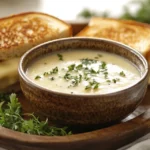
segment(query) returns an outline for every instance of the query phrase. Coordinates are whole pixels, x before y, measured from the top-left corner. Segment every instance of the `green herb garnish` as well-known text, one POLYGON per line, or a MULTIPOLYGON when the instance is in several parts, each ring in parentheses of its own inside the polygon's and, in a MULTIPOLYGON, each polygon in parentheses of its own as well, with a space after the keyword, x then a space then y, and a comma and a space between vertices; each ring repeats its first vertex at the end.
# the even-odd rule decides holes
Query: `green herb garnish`
POLYGON ((85 58, 87 59, 81 59, 82 64, 87 65, 97 63, 97 60, 91 59, 85 58))
POLYGON ((106 69, 106 62, 102 62, 101 67, 101 69, 106 69))
POLYGON ((53 71, 50 71, 50 74, 54 74, 58 73, 58 67, 56 67, 51 70, 53 71))
POLYGON ((50 73, 48 72, 44 72, 43 75, 46 76, 50 75, 50 73))
POLYGON ((64 55, 58 54, 57 55, 59 59, 59 60, 63 61, 63 56, 64 55))
POLYGON ((67 72, 64 76, 64 79, 68 81, 69 80, 71 79, 71 74, 67 72))
POLYGON ((84 77, 85 81, 89 80, 90 79, 89 74, 85 73, 84 72, 84 77))
POLYGON ((92 82, 88 82, 90 83, 85 87, 85 90, 89 90, 94 89, 95 90, 99 88, 99 85, 100 83, 94 80, 92 82))
POLYGON ((0 94, 0 126, 11 129, 17 131, 29 134, 43 135, 52 136, 58 135, 61 136, 66 135, 70 135, 71 133, 72 132, 67 132, 67 128, 66 127, 60 128, 48 125, 48 120, 42 121, 39 120, 39 118, 35 117, 34 114, 22 114, 22 112, 21 105, 16 96, 16 94, 11 94, 10 96, 3 95, 5 94, 0 94), (21 116, 25 116, 24 115, 28 116, 29 118, 30 119, 26 120, 21 116), (9 100, 8 99, 9 96, 9 100))
POLYGON ((73 71, 75 68, 75 64, 71 64, 73 65, 68 66, 68 71, 73 71))
POLYGON ((69 81, 71 81, 71 85, 68 87, 73 86, 77 86, 82 80, 82 76, 80 73, 79 76, 73 76, 69 73, 67 73, 64 75, 64 79, 67 81, 71 80, 69 81))
POLYGON ((104 76, 106 80, 108 77, 108 72, 104 72, 104 76))
POLYGON ((72 77, 72 86, 77 86, 79 83, 79 79, 76 75, 75 77, 72 77))
POLYGON ((125 77, 126 76, 124 72, 122 70, 119 74, 121 75, 119 76, 125 77))
POLYGON ((113 83, 115 83, 121 80, 118 78, 114 79, 112 79, 113 83))
POLYGON ((106 80, 106 82, 110 83, 112 81, 110 80, 106 80))
POLYGON ((51 77, 50 80, 52 81, 56 78, 53 77, 51 77))
POLYGON ((35 77, 35 80, 40 79, 42 77, 38 75, 35 77))
POLYGON ((81 64, 80 64, 76 66, 76 69, 79 70, 83 69, 83 65, 81 64))

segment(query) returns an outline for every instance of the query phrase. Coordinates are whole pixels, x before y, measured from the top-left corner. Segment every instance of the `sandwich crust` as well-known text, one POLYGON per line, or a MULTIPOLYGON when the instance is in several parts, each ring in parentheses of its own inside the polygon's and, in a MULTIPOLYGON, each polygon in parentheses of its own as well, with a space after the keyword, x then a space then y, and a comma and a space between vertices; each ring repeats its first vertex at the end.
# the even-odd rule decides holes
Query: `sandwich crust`
POLYGON ((15 57, 19 57, 25 52, 34 46, 46 41, 55 39, 60 38, 71 36, 72 34, 71 26, 63 21, 55 17, 43 13, 33 12, 27 12, 29 13, 24 13, 10 16, 5 18, 0 19, 0 60, 4 60, 15 57))
POLYGON ((13 91, 15 92, 19 90, 20 90, 18 72, 18 64, 21 56, 28 50, 34 46, 50 40, 67 37, 72 36, 72 30, 71 25, 70 25, 59 19, 53 16, 42 13, 34 12, 26 12, 28 13, 23 13, 15 15, 0 19, 0 92, 9 92, 13 91))
POLYGON ((77 34, 77 36, 96 37, 106 38, 109 39, 117 41, 125 44, 129 46, 143 54, 147 60, 150 60, 150 27, 148 24, 140 23, 135 21, 127 20, 121 20, 105 18, 104 18, 95 17, 91 19, 88 26, 84 28, 81 32, 77 34))

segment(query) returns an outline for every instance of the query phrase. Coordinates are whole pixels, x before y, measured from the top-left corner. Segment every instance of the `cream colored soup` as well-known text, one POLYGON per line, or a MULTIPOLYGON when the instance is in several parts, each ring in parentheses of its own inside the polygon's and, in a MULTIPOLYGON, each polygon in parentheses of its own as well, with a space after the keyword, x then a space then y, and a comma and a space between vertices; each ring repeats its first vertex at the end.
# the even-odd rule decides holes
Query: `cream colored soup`
POLYGON ((121 90, 131 85, 140 79, 140 74, 136 67, 132 65, 129 61, 117 55, 104 52, 100 52, 95 50, 71 50, 73 51, 68 51, 57 53, 58 54, 47 55, 36 60, 31 64, 29 66, 26 72, 27 76, 36 84, 48 89, 59 92, 75 94, 100 94, 109 93, 121 90))

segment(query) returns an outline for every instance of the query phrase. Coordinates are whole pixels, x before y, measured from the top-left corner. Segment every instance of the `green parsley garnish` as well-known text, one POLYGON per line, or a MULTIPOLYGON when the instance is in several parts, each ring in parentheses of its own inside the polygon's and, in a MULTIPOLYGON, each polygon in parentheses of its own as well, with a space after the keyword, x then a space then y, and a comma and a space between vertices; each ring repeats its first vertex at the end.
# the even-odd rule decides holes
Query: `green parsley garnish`
POLYGON ((106 62, 102 62, 101 67, 101 69, 106 69, 106 62))
POLYGON ((90 78, 88 73, 84 73, 84 77, 85 81, 89 80, 90 78))
POLYGON ((68 66, 68 71, 73 71, 75 68, 75 64, 71 64, 73 65, 68 66))
POLYGON ((66 127, 60 128, 53 126, 49 126, 47 118, 45 121, 40 121, 39 118, 35 117, 34 114, 23 114, 21 105, 16 96, 16 94, 12 94, 9 96, 3 95, 5 94, 0 94, 0 126, 11 129, 17 131, 29 134, 52 136, 60 136, 73 134, 70 132, 68 132, 66 127), (27 117, 30 119, 26 120, 21 116, 29 116, 27 117))
POLYGON ((106 80, 108 77, 108 72, 104 72, 104 76, 106 80))
POLYGON ((52 81, 56 78, 53 77, 51 77, 50 80, 52 81))
POLYGON ((47 76, 51 73, 47 72, 44 72, 43 75, 45 76, 47 76))
POLYGON ((90 70, 91 75, 92 74, 97 74, 97 70, 96 72, 92 67, 90 70))
POLYGON ((64 55, 58 54, 57 55, 59 59, 59 60, 63 61, 63 56, 64 55))
POLYGON ((112 81, 110 80, 106 80, 106 82, 110 83, 112 81))
POLYGON ((92 82, 88 82, 90 83, 85 87, 85 90, 89 90, 94 89, 95 90, 99 88, 99 85, 100 83, 94 80, 92 82))
POLYGON ((125 77, 126 76, 124 72, 122 70, 119 74, 121 75, 119 76, 125 77))
POLYGON ((35 80, 40 79, 42 77, 38 75, 35 77, 35 80))
POLYGON ((69 80, 71 79, 71 74, 67 72, 64 76, 64 79, 68 81, 69 80))
POLYGON ((68 87, 73 86, 77 86, 82 80, 82 76, 80 73, 79 76, 73 76, 69 73, 67 73, 64 75, 64 79, 67 81, 71 80, 69 81, 71 81, 71 85, 68 87))
POLYGON ((73 77, 72 75, 72 86, 77 86, 79 82, 79 78, 76 76, 73 77))
POLYGON ((76 69, 79 70, 83 69, 83 65, 81 64, 80 64, 76 66, 76 69))
POLYGON ((98 60, 91 59, 85 58, 87 59, 81 59, 82 64, 87 65, 93 64, 98 62, 96 61, 98 60))
POLYGON ((53 71, 50 71, 50 74, 54 74, 58 73, 58 67, 56 67, 51 70, 53 71))
POLYGON ((118 78, 114 79, 112 79, 113 83, 115 83, 121 80, 118 78))

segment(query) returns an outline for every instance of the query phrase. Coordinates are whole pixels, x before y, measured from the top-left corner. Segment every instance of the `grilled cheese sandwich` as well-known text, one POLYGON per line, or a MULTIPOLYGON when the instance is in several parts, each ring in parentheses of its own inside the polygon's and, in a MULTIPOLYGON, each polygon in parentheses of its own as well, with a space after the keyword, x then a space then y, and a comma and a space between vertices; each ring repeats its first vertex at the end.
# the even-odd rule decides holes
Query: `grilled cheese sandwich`
POLYGON ((150 26, 146 24, 128 20, 121 20, 105 18, 103 18, 95 17, 91 19, 87 27, 86 27, 80 32, 75 36, 95 37, 104 38, 105 38, 117 41, 127 45, 138 51, 145 56, 145 57, 150 63, 150 26))
POLYGON ((18 73, 17 68, 18 70, 18 65, 20 58, 26 51, 35 46, 39 44, 50 40, 67 37, 72 36, 72 30, 70 25, 59 19, 47 14, 34 12, 27 12, 29 13, 24 13, 15 15, 0 19, 0 92, 8 91, 7 89, 12 90, 13 88, 14 92, 18 87, 12 85, 17 85, 18 81, 19 83, 18 73))

